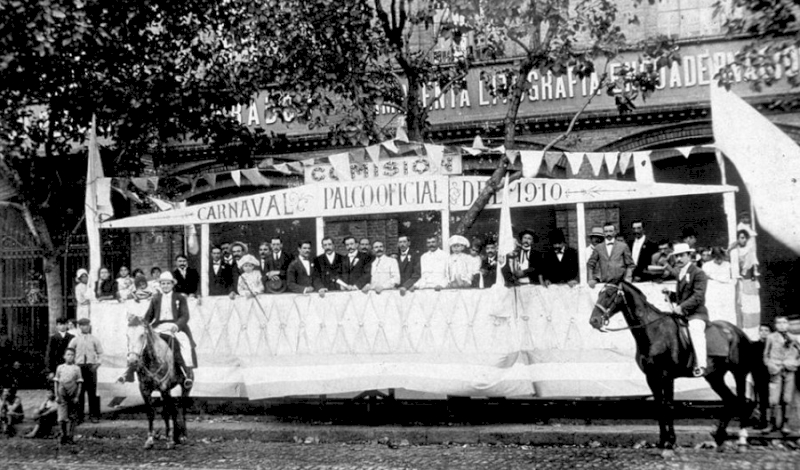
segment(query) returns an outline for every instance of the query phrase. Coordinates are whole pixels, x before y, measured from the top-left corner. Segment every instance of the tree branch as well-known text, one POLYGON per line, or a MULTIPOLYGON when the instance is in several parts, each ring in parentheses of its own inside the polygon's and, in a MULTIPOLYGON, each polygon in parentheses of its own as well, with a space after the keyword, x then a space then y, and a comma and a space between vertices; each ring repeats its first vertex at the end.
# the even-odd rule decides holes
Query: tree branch
POLYGON ((433 97, 431 101, 429 107, 428 105, 429 110, 433 110, 434 103, 444 94, 451 88, 454 83, 462 79, 467 76, 467 73, 462 73, 452 79, 448 82, 442 87, 440 87, 439 93, 433 97))

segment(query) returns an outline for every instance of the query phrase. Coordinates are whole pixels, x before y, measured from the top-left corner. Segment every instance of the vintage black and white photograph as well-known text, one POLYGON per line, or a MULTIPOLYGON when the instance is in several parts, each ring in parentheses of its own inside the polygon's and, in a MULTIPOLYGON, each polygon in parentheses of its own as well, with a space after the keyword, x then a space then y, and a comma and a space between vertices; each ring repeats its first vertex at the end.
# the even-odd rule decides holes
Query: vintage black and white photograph
POLYGON ((800 1, 781 0, 0 0, 0 468, 42 470, 182 468, 193 469, 800 469, 800 191, 800 1))

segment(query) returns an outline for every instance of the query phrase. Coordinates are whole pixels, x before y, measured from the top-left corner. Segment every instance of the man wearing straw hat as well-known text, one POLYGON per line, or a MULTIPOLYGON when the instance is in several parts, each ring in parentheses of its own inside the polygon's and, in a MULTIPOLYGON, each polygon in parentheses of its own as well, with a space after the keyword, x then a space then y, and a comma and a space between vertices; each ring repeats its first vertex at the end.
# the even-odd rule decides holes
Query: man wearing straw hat
POLYGON ((707 275, 695 265, 693 257, 695 250, 685 243, 676 243, 672 254, 675 258, 678 277, 676 292, 669 292, 669 300, 673 303, 672 312, 688 319, 688 328, 695 355, 695 367, 693 373, 694 377, 701 377, 705 375, 707 366, 705 329, 709 320, 708 310, 705 306, 705 295, 708 279, 707 275))
MULTIPOLYGON (((144 321, 150 324, 155 332, 159 333, 172 347, 176 365, 184 372, 184 387, 190 388, 194 379, 192 367, 196 364, 195 344, 188 324, 189 318, 189 311, 187 297, 183 294, 173 291, 176 282, 171 272, 165 272, 160 275, 159 281, 162 293, 154 294, 148 309, 144 316, 144 321), (187 350, 190 354, 191 363, 185 360, 181 349, 187 350)), ((133 368, 129 367, 124 377, 126 381, 133 381, 133 368)))

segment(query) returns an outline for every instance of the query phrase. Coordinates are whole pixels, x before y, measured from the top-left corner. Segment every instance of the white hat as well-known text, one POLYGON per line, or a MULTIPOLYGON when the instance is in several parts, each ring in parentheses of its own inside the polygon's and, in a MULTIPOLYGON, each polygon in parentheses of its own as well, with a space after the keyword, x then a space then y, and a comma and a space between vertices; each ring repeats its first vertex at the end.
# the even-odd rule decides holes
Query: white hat
POLYGON ((696 250, 690 247, 688 244, 684 243, 677 243, 676 245, 675 243, 673 250, 672 255, 676 256, 685 253, 694 253, 696 250))
POLYGON ((239 259, 237 263, 240 269, 246 264, 251 264, 255 267, 256 266, 260 266, 260 264, 258 260, 252 255, 248 254, 243 256, 239 259))
POLYGON ((80 281, 80 277, 84 275, 87 275, 88 277, 88 272, 86 269, 80 268, 82 269, 78 269, 75 279, 80 281))
POLYGON ((467 238, 461 235, 454 235, 450 237, 448 241, 449 245, 453 245, 458 244, 464 245, 465 247, 469 247, 470 243, 467 239, 467 238))
POLYGON ((163 282, 166 281, 171 282, 175 285, 176 281, 173 276, 171 272, 167 271, 166 272, 162 272, 159 277, 159 282, 163 282))

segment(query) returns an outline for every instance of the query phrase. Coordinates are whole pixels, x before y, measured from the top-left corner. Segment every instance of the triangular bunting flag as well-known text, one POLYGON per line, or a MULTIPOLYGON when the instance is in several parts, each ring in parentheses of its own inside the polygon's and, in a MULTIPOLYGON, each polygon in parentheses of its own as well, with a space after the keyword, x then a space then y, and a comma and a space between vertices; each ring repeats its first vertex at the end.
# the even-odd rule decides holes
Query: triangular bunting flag
POLYGON ((303 166, 301 162, 288 162, 287 165, 293 170, 298 173, 303 173, 303 166))
POLYGON ((374 145, 366 147, 366 152, 371 161, 376 164, 379 162, 380 152, 380 145, 374 145))
POLYGON ((565 152, 564 154, 568 161, 570 166, 572 175, 577 175, 579 172, 584 159, 584 153, 569 152, 565 152))
POLYGON ((524 177, 532 178, 538 174, 542 161, 544 155, 542 151, 519 150, 521 163, 523 167, 522 171, 524 177))
POLYGON ((609 176, 615 175, 618 161, 619 157, 619 153, 615 152, 606 152, 604 155, 604 159, 609 176))
POLYGON ((148 178, 144 177, 133 177, 135 178, 131 178, 131 183, 132 182, 134 186, 142 191, 147 192, 148 190, 148 178))
POLYGON ((200 177, 194 177, 196 178, 192 178, 190 182, 191 187, 190 192, 195 192, 197 184, 200 179, 200 177))
POLYGON ((624 174, 627 172, 632 156, 632 152, 623 152, 620 153, 618 165, 621 173, 624 174))
POLYGON ((230 173, 232 179, 236 185, 236 186, 240 186, 241 184, 241 171, 239 170, 235 170, 230 173))
POLYGON ((642 183, 653 183, 654 181, 652 166, 650 159, 650 155, 651 151, 644 151, 642 152, 633 152, 633 158, 636 181, 642 183))
POLYGON ((346 153, 342 153, 331 155, 328 158, 330 162, 337 174, 340 180, 345 181, 351 181, 352 179, 350 168, 350 159, 349 154, 345 152, 346 153))
POLYGON ((259 186, 270 186, 270 181, 265 177, 261 174, 260 169, 254 168, 252 169, 242 170, 242 172, 247 179, 254 185, 259 186))
POLYGON ((272 165, 275 170, 280 172, 284 174, 291 174, 291 170, 289 168, 289 164, 287 163, 282 163, 278 164, 272 165))
POLYGON ((211 188, 214 188, 216 184, 216 174, 214 173, 210 173, 205 175, 203 177, 211 188))
POLYGON ((502 145, 488 150, 492 151, 490 152, 505 153, 506 149, 504 145, 502 145))
POLYGON ((549 152, 544 155, 544 159, 548 170, 548 172, 552 172, 557 163, 558 163, 562 156, 561 152, 549 152))
POLYGON ((587 152, 586 157, 591 165, 594 176, 599 176, 600 171, 601 171, 604 159, 604 154, 596 152, 587 152))
POLYGON ((678 147, 674 149, 676 150, 682 154, 686 159, 688 159, 694 147, 695 146, 686 146, 682 147, 678 147))
POLYGON ((315 159, 313 158, 308 159, 302 160, 302 165, 305 167, 307 167, 315 165, 315 159))
POLYGON ((462 150, 469 154, 474 156, 479 154, 482 153, 482 150, 476 148, 468 147, 462 147, 462 150))
POLYGON ((428 144, 424 144, 425 150, 432 167, 437 173, 440 172, 442 159, 444 152, 444 146, 428 144))
POLYGON ((486 149, 486 148, 484 144, 480 135, 476 135, 473 141, 472 147, 476 149, 481 149, 479 150, 486 149))
POLYGON ((389 140, 385 141, 380 144, 381 145, 388 151, 394 154, 400 153, 399 152, 399 150, 393 140, 389 140))
POLYGON ((395 140, 406 142, 410 141, 409 140, 406 132, 403 128, 403 127, 398 126, 396 130, 396 133, 395 140))
POLYGON ((151 177, 148 177, 148 182, 152 184, 153 188, 153 191, 157 191, 159 182, 159 177, 155 176, 151 177))
POLYGON ((361 148, 362 149, 358 149, 351 151, 350 156, 352 161, 356 163, 364 163, 365 161, 365 149, 361 148))
POLYGON ((513 150, 508 150, 505 152, 510 165, 514 165, 516 162, 517 158, 519 155, 519 151, 513 150))
POLYGON ((159 210, 164 211, 172 210, 173 208, 172 204, 166 201, 150 196, 149 198, 151 201, 159 210))

